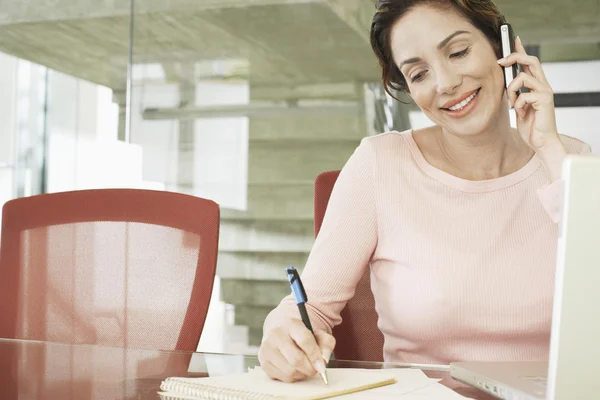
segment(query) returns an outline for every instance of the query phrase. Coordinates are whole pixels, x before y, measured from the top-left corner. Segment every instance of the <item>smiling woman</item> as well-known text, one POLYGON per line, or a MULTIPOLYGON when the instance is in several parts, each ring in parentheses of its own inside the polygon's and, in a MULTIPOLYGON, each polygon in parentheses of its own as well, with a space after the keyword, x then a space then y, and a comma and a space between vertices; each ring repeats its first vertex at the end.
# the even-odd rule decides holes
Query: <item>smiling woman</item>
MULTIPOLYGON (((382 67, 382 80, 386 89, 390 95, 395 96, 389 88, 401 91, 407 90, 406 80, 400 71, 402 64, 395 65, 389 46, 390 40, 390 27, 403 15, 416 6, 427 5, 441 11, 451 11, 458 13, 480 31, 488 40, 499 59, 501 54, 499 27, 506 22, 504 17, 494 3, 490 1, 466 0, 451 1, 437 0, 414 0, 404 1, 384 0, 378 2, 378 6, 371 25, 371 45, 382 67)), ((444 47, 453 37, 467 31, 457 31, 442 41, 439 46, 444 47)), ((458 53, 454 55, 460 57, 465 54, 458 53)))
MULTIPOLYGON (((408 92, 415 102, 431 120, 451 132, 462 135, 477 134, 493 126, 506 125, 508 118, 508 104, 503 98, 504 87, 501 69, 496 61, 500 52, 499 26, 506 21, 491 1, 466 1, 383 1, 373 20, 371 39, 374 50, 382 67, 382 79, 389 93, 393 89, 408 92), (498 121, 504 117, 506 121, 498 121)), ((521 162, 533 154, 521 151, 521 162)))
POLYGON ((381 66, 383 84, 391 95, 395 91, 406 92, 436 126, 415 133, 414 138, 427 161, 437 168, 462 178, 479 180, 519 171, 536 153, 542 160, 552 182, 560 176, 560 167, 566 152, 556 128, 552 90, 545 77, 538 59, 527 55, 519 39, 515 44, 517 51, 505 59, 498 60, 501 53, 500 26, 507 22, 492 0, 380 0, 372 22, 371 44, 381 66), (506 89, 504 85, 502 68, 519 62, 525 69, 506 89), (516 130, 510 127, 509 109, 512 105, 519 116, 516 130), (524 86, 533 91, 517 97, 517 91, 524 86))
POLYGON ((310 300, 306 305, 315 333, 314 337, 299 320, 293 297, 287 297, 267 318, 259 356, 266 372, 273 378, 289 381, 300 380, 322 368, 321 355, 328 357, 335 345, 331 328, 341 323, 340 313, 354 293, 359 280, 368 273, 384 342, 383 354, 386 361, 445 364, 459 360, 546 360, 548 356, 558 222, 561 199, 560 167, 567 153, 590 153, 587 144, 557 132, 552 92, 538 59, 527 54, 518 38, 515 43, 516 51, 500 61, 500 25, 506 21, 492 0, 380 0, 372 22, 371 43, 382 68, 382 80, 391 95, 397 90, 407 93, 435 125, 424 129, 385 133, 365 138, 341 172, 332 193, 322 225, 302 275, 303 284, 310 300), (524 71, 506 88, 502 68, 519 63, 524 71), (518 116, 516 129, 510 126, 509 109, 512 105, 518 116), (531 91, 516 95, 521 86, 531 91))

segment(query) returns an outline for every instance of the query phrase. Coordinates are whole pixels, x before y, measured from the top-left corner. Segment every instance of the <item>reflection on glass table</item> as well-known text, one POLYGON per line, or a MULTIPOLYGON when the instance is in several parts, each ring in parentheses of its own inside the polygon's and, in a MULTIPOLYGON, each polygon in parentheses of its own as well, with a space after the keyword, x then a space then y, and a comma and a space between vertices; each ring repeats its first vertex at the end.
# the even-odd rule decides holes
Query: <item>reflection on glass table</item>
MULTIPOLYGON (((67 400, 116 399, 159 400, 158 390, 162 381, 170 376, 193 377, 220 376, 241 373, 260 364, 255 356, 151 350, 129 349, 84 345, 74 345, 45 342, 0 339, 0 399, 56 399, 67 400)), ((337 361, 331 361, 328 368, 360 368, 371 369, 411 367, 420 369, 430 378, 441 379, 441 383, 466 396, 477 399, 491 399, 486 395, 474 389, 466 388, 449 378, 446 368, 438 366, 422 366, 388 363, 337 361)))

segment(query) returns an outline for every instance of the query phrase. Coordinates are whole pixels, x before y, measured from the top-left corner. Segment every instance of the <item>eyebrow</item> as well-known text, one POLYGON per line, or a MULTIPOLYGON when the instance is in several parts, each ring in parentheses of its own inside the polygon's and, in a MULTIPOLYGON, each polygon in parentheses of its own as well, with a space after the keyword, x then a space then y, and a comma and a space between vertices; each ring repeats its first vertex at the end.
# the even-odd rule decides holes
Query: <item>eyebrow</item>
MULTIPOLYGON (((442 49, 455 37, 462 34, 466 34, 470 33, 470 32, 463 30, 458 30, 451 34, 443 40, 437 45, 437 49, 440 50, 442 49)), ((409 64, 416 63, 422 61, 422 59, 418 57, 412 57, 414 58, 410 58, 403 61, 399 64, 398 69, 401 70, 404 65, 409 64)))

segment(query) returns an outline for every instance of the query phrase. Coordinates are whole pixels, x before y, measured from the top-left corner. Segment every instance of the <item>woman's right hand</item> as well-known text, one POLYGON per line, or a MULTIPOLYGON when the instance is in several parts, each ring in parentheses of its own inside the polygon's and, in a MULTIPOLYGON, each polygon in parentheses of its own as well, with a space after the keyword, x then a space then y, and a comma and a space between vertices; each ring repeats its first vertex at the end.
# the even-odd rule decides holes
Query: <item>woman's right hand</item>
POLYGON ((294 382, 302 380, 324 370, 325 366, 324 360, 329 360, 335 346, 335 337, 322 330, 315 330, 314 335, 305 326, 301 320, 295 319, 289 319, 285 324, 266 333, 259 350, 258 357, 262 368, 270 378, 286 382, 294 382))

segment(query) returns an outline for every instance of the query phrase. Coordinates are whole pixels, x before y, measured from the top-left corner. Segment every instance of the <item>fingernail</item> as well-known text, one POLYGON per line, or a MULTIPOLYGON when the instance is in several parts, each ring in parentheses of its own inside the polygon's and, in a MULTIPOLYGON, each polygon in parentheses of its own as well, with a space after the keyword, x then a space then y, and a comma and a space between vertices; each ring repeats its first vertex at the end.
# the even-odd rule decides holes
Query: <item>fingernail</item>
POLYGON ((522 43, 520 38, 518 35, 516 38, 518 41, 522 43))
POLYGON ((326 362, 324 363, 328 363, 330 359, 331 355, 328 351, 323 351, 322 355, 323 359, 326 362))
POLYGON ((506 62, 506 58, 502 58, 496 61, 500 64, 504 62, 505 60, 506 62))
POLYGON ((314 364, 316 370, 320 373, 326 372, 325 371, 325 365, 323 361, 321 360, 317 360, 314 364))

